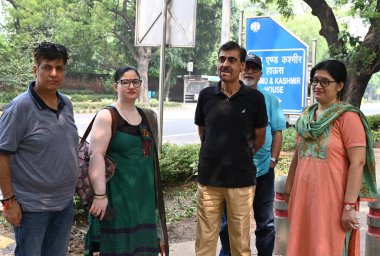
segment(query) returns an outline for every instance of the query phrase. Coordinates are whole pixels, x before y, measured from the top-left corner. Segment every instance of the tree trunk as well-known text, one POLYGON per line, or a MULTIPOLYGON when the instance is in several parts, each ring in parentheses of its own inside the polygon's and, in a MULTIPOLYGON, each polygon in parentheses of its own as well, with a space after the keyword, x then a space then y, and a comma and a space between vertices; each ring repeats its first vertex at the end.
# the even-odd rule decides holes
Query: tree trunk
MULTIPOLYGON (((380 20, 375 18, 369 19, 370 26, 364 39, 352 52, 348 52, 344 41, 338 38, 340 32, 333 11, 325 1, 315 0, 303 0, 311 7, 313 15, 317 16, 321 24, 320 34, 325 38, 329 47, 330 53, 333 59, 336 55, 340 55, 340 59, 346 59, 345 63, 348 71, 348 80, 343 91, 341 99, 359 107, 366 88, 372 75, 380 70, 380 20)), ((380 0, 377 0, 376 5, 376 13, 380 13, 380 0)))
POLYGON ((361 100, 363 96, 368 83, 371 77, 371 75, 367 75, 362 74, 358 75, 353 72, 352 74, 348 73, 348 80, 346 85, 346 88, 344 88, 342 96, 342 100, 350 103, 355 106, 360 107, 361 103, 361 100))
POLYGON ((170 82, 172 75, 173 70, 173 66, 171 65, 170 64, 166 74, 164 85, 164 89, 165 101, 168 101, 169 97, 170 87, 170 82))
POLYGON ((143 81, 140 91, 139 101, 145 104, 150 105, 149 103, 148 92, 149 86, 148 71, 151 54, 151 48, 149 47, 137 47, 137 54, 138 56, 136 60, 137 64, 137 68, 143 81))

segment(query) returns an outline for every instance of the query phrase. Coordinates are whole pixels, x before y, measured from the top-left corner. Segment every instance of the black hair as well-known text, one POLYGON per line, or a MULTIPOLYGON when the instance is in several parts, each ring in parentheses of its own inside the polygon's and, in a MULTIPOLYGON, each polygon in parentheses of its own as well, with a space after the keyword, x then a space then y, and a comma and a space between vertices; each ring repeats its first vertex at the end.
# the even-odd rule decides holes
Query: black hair
POLYGON ((315 65, 311 70, 310 75, 310 79, 313 79, 315 74, 316 70, 323 70, 328 72, 336 82, 343 82, 345 86, 347 79, 347 70, 345 64, 340 61, 336 60, 325 60, 315 65))
POLYGON ((134 71, 137 75, 140 80, 140 75, 136 68, 135 68, 131 66, 121 66, 123 67, 119 67, 116 71, 114 75, 114 82, 117 83, 119 81, 123 74, 129 71, 134 71))
POLYGON ((221 46, 218 51, 218 55, 219 55, 221 51, 227 51, 234 50, 238 50, 240 54, 240 61, 244 63, 247 55, 246 49, 240 46, 237 42, 233 41, 228 41, 221 46))
POLYGON ((311 69, 310 74, 310 79, 313 79, 315 74, 316 70, 323 70, 328 72, 336 82, 343 82, 343 89, 338 92, 337 97, 340 100, 342 100, 342 96, 347 80, 347 70, 345 64, 338 60, 326 60, 317 64, 311 69))
POLYGON ((60 44, 48 42, 45 41, 40 43, 33 49, 33 53, 34 63, 39 64, 41 60, 49 60, 47 61, 63 59, 65 65, 66 65, 69 57, 68 54, 66 47, 60 44))

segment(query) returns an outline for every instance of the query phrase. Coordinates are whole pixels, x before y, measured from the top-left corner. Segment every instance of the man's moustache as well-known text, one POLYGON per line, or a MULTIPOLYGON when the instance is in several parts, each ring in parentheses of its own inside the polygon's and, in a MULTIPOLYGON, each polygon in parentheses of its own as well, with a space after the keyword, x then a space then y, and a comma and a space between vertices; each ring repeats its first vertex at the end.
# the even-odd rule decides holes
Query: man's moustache
POLYGON ((219 70, 221 70, 221 72, 229 72, 232 70, 228 67, 223 67, 219 70))

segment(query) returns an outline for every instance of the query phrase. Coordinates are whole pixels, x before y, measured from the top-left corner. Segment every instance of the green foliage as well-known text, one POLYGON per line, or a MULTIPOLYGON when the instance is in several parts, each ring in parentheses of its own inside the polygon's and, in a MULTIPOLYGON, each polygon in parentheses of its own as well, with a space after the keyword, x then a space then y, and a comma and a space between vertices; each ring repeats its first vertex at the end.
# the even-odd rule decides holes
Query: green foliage
POLYGON ((283 131, 283 136, 282 151, 294 151, 296 147, 296 132, 295 128, 287 128, 287 129, 283 131))
POLYGON ((263 11, 269 7, 267 6, 273 6, 271 5, 276 4, 278 9, 277 11, 286 18, 288 18, 294 15, 294 5, 293 1, 285 0, 251 0, 252 3, 254 3, 258 4, 259 9, 259 13, 256 14, 259 16, 269 15, 263 11))
POLYGON ((59 89, 59 93, 60 92, 66 95, 94 95, 97 93, 90 89, 73 90, 71 89, 59 89))
POLYGON ((372 130, 372 136, 374 143, 376 143, 380 141, 380 130, 374 131, 376 130, 372 130))
POLYGON ((75 223, 76 225, 81 224, 86 224, 86 222, 88 215, 88 209, 82 202, 79 198, 78 196, 74 195, 73 199, 74 209, 74 215, 75 223))
POLYGON ((375 115, 367 116, 366 117, 366 118, 371 128, 371 130, 376 130, 380 128, 380 114, 375 115))
POLYGON ((165 202, 167 218, 167 222, 170 223, 194 217, 196 213, 196 197, 197 185, 194 181, 183 186, 178 189, 177 187, 165 190, 165 202))
POLYGON ((1 214, 0 217, 0 227, 4 228, 9 227, 7 228, 11 227, 11 226, 7 220, 5 218, 3 214, 1 214))
POLYGON ((160 167, 162 180, 164 185, 167 186, 185 182, 193 177, 197 172, 197 168, 200 144, 193 144, 189 145, 179 146, 175 144, 166 143, 162 145, 162 151, 159 157, 160 161, 160 167))
POLYGON ((111 104, 114 101, 103 101, 99 102, 73 102, 73 106, 75 111, 80 110, 87 109, 85 110, 90 110, 90 112, 95 112, 111 104))
POLYGON ((112 102, 115 98, 115 96, 111 94, 88 94, 84 95, 82 94, 72 94, 70 95, 66 95, 74 102, 83 102, 81 103, 88 102, 112 102))
POLYGON ((281 154, 279 158, 279 162, 277 164, 275 168, 275 175, 278 176, 283 176, 288 174, 289 168, 291 162, 292 156, 292 154, 287 154, 283 155, 281 154))

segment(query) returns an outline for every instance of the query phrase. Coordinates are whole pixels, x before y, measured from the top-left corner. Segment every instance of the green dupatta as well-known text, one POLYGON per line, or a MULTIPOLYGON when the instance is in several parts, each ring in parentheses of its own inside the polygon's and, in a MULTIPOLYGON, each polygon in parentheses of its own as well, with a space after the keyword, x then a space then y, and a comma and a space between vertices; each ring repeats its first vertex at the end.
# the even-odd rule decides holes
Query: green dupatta
POLYGON ((376 166, 373 147, 373 142, 370 127, 363 113, 356 107, 348 103, 342 102, 337 102, 324 111, 316 121, 314 121, 314 116, 319 104, 315 104, 306 109, 299 119, 297 121, 296 126, 296 130, 299 135, 306 140, 314 140, 324 132, 328 128, 332 125, 334 121, 344 113, 350 111, 357 113, 359 116, 365 129, 366 137, 366 163, 363 172, 363 181, 359 195, 360 200, 367 201, 375 201, 377 197, 376 172, 376 166))

